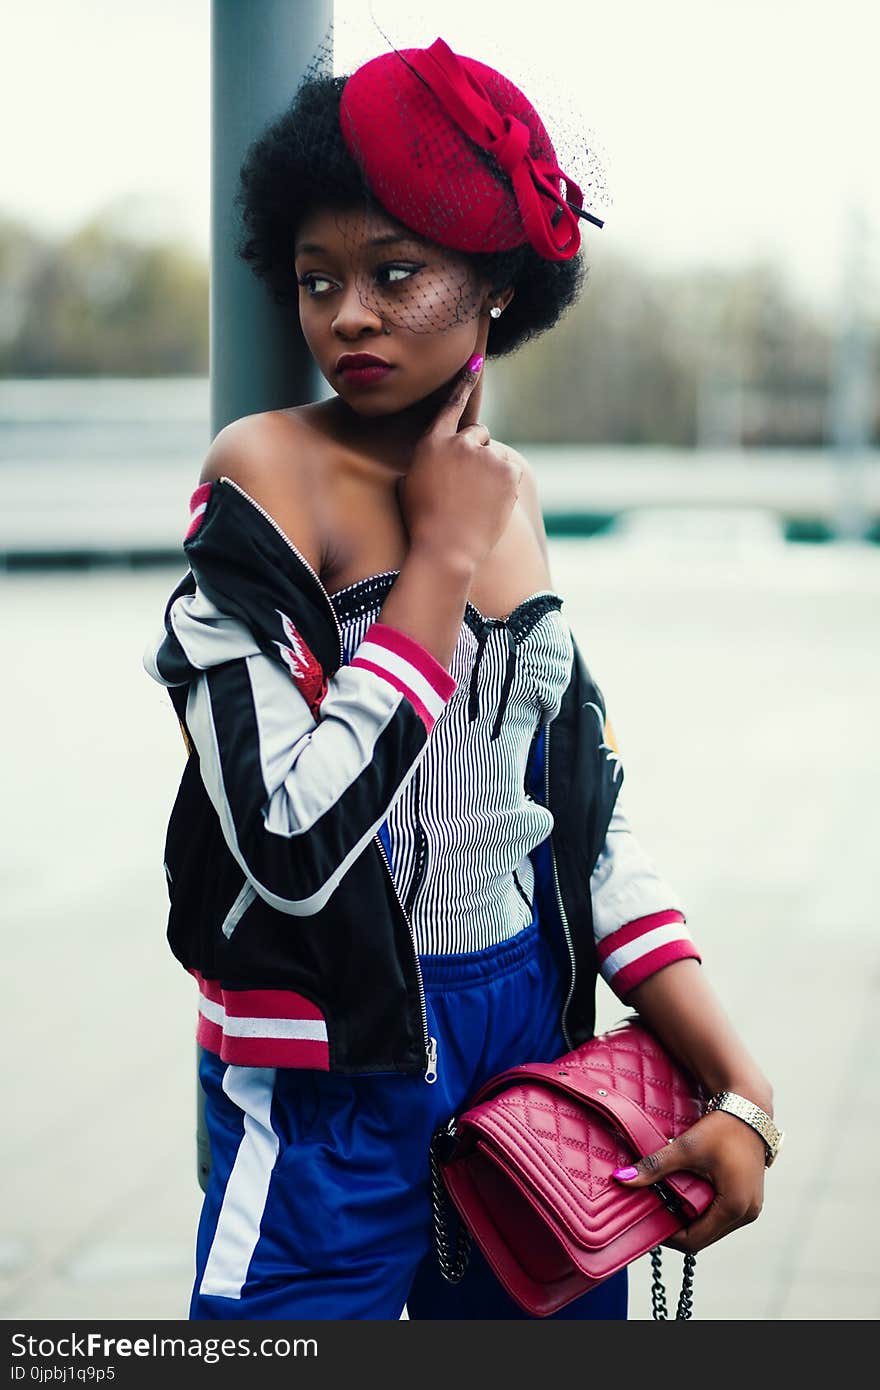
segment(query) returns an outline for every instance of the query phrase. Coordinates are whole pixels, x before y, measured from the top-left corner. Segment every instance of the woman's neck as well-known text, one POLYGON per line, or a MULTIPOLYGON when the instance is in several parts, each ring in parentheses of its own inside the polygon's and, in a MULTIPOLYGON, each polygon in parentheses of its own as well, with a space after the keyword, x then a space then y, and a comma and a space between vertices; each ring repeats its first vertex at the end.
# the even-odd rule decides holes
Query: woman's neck
POLYGON ((448 392, 448 388, 445 384, 435 392, 401 411, 382 416, 372 417, 359 414, 338 396, 324 403, 325 418, 331 423, 338 438, 359 450, 374 454, 398 472, 406 472, 411 462, 413 448, 430 423, 448 392))

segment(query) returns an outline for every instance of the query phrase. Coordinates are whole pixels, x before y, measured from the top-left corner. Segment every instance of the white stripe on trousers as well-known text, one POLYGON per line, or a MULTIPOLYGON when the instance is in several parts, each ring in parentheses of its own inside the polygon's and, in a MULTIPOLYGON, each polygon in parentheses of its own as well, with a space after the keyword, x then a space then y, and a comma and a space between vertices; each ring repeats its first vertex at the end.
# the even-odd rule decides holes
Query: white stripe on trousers
POLYGON ((271 1109, 276 1073, 276 1068, 259 1068, 228 1065, 222 1085, 227 1097, 244 1113, 244 1132, 227 1182, 222 1204, 199 1290, 201 1295, 239 1299, 258 1240, 271 1177, 279 1151, 279 1140, 271 1126, 271 1109))

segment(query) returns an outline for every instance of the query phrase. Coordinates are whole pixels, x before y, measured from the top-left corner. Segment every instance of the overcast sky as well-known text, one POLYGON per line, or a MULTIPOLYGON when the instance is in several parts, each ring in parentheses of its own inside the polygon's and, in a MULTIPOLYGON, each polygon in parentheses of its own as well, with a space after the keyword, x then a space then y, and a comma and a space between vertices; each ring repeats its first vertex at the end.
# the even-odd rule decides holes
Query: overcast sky
MULTIPOLYGON (((556 0, 546 5, 514 5, 511 0, 380 1, 372 7, 397 44, 429 42, 440 33, 455 48, 507 71, 541 108, 541 92, 568 92, 609 151, 614 200, 602 241, 653 264, 730 264, 765 255, 780 260, 801 292, 827 301, 837 286, 847 221, 861 209, 870 297, 880 297, 877 242, 880 225, 878 62, 880 7, 876 0, 716 0, 556 0)), ((0 207, 49 231, 65 231, 108 204, 128 204, 142 224, 175 229, 206 250, 209 224, 209 0, 33 0, 10 7, 4 22, 5 53, 0 70, 0 127, 4 134, 0 207)), ((370 26, 368 0, 336 0, 345 25, 342 50, 360 61, 385 47, 370 26)))

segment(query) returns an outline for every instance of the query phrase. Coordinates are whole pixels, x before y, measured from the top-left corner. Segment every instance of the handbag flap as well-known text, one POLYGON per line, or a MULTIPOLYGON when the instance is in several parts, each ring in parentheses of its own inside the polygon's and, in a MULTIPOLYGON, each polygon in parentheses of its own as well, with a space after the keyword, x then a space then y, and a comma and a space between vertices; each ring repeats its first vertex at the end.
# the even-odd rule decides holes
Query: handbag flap
POLYGON ((702 1092, 692 1078, 670 1058, 646 1028, 628 1021, 552 1063, 515 1068, 490 1081, 457 1123, 462 1141, 491 1152, 528 1192, 531 1200, 546 1208, 584 1249, 600 1249, 662 1206, 671 1205, 683 1226, 708 1206, 714 1195, 711 1185, 685 1171, 664 1179, 663 1188, 626 1188, 612 1177, 613 1170, 655 1150, 693 1124, 702 1114, 702 1092))

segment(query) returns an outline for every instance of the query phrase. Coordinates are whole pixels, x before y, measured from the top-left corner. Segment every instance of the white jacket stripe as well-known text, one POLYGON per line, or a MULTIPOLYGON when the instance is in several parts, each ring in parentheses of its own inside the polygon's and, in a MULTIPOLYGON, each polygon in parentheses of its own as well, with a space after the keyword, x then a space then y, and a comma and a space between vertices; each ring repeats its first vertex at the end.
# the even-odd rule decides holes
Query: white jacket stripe
MULTIPOLYGON (((228 732, 220 727, 211 696, 212 683, 233 681, 231 670, 208 672, 190 687, 185 720, 199 756, 202 779, 220 821, 227 845, 255 889, 270 906, 293 915, 309 916, 322 909, 351 865, 363 851, 414 772, 425 745, 424 725, 400 693, 370 672, 343 667, 330 682, 318 725, 290 677, 263 655, 234 664, 249 685, 254 734, 240 725, 241 711, 232 715, 228 732), (394 730, 390 745, 376 746, 401 706, 408 712, 405 731, 394 730), (408 767, 400 762, 407 747, 411 761, 408 767)), ((223 711, 232 701, 220 701, 223 711)))
POLYGON ((678 911, 685 915, 678 895, 663 878, 633 832, 622 806, 622 793, 618 793, 603 847, 592 873, 590 882, 593 914, 594 938, 598 944, 626 923, 669 909, 678 911))

